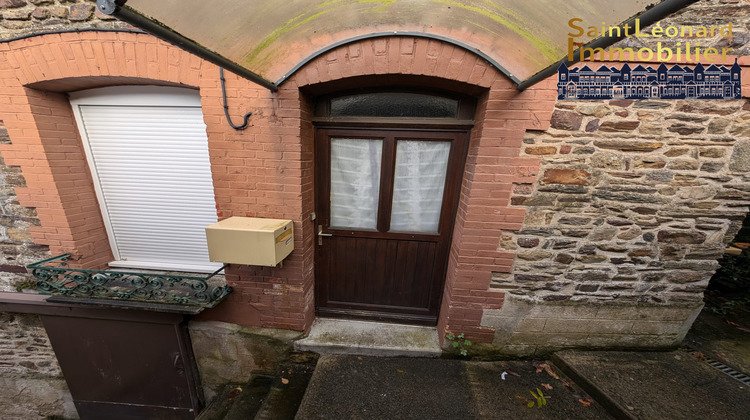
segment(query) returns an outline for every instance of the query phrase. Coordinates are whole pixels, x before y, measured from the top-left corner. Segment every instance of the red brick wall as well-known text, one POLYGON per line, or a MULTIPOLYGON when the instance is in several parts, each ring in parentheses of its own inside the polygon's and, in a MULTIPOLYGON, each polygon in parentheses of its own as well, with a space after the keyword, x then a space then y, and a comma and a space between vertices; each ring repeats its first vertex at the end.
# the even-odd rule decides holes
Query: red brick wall
MULTIPOLYGON (((405 37, 366 40, 340 47, 316 59, 304 67, 283 85, 283 90, 296 91, 320 84, 338 82, 343 85, 347 78, 370 75, 420 76, 432 79, 432 85, 443 83, 446 87, 459 81, 485 92, 479 102, 466 165, 439 323, 441 332, 447 330, 466 333, 471 339, 490 342, 495 330, 479 327, 483 308, 498 308, 502 305, 503 293, 489 290, 491 271, 510 271, 514 253, 496 251, 503 230, 520 230, 525 210, 510 207, 510 195, 514 183, 529 183, 536 179, 539 160, 518 157, 526 129, 547 129, 554 105, 556 93, 554 83, 544 83, 520 94, 510 81, 480 58, 458 47, 433 40, 405 37)), ((302 141, 312 145, 312 138, 303 136, 302 141)))
POLYGON ((227 281, 236 289, 226 302, 208 313, 206 317, 247 325, 306 330, 314 317, 314 230, 308 215, 314 211, 313 186, 313 127, 311 121, 311 97, 305 94, 326 85, 328 90, 374 75, 396 81, 403 78, 480 94, 475 127, 472 131, 440 318, 440 329, 467 333, 472 340, 491 341, 492 330, 479 326, 482 309, 502 306, 502 293, 488 290, 491 271, 509 271, 514 254, 497 250, 503 230, 519 230, 525 210, 508 207, 513 183, 529 183, 536 179, 539 159, 518 157, 525 130, 547 128, 555 99, 554 85, 546 83, 518 94, 513 84, 482 59, 458 47, 433 40, 399 37, 365 40, 337 48, 307 64, 284 83, 276 94, 227 72, 227 93, 230 112, 236 123, 245 112, 253 112, 248 129, 235 131, 225 123, 217 67, 148 35, 131 33, 89 32, 77 34, 45 35, 0 45, 0 118, 6 122, 12 143, 0 150, 11 165, 20 165, 29 187, 18 191, 21 204, 38 209, 41 226, 32 232, 35 242, 50 245, 53 253, 74 252, 83 266, 102 266, 112 257, 67 98, 61 92, 111 84, 147 83, 177 85, 200 89, 208 138, 218 215, 286 218, 295 221, 295 250, 280 268, 233 266, 227 270, 227 281))
POLYGON ((286 218, 295 220, 295 252, 285 260, 283 268, 229 267, 226 280, 236 289, 228 301, 207 316, 241 324, 302 330, 311 324, 313 315, 312 232, 307 216, 312 210, 312 145, 300 142, 301 132, 311 133, 310 123, 301 129, 302 103, 298 93, 288 90, 274 94, 248 81, 227 73, 227 89, 231 113, 238 119, 249 110, 254 113, 249 129, 237 132, 226 124, 222 106, 218 67, 145 34, 103 32, 46 35, 0 44, 0 119, 4 120, 12 143, 0 150, 8 164, 20 166, 29 186, 17 191, 21 205, 37 208, 41 225, 31 232, 35 243, 49 245, 53 254, 71 252, 81 267, 104 267, 112 256, 90 176, 67 97, 62 92, 115 84, 156 84, 200 88, 209 146, 218 216, 252 216, 286 218))

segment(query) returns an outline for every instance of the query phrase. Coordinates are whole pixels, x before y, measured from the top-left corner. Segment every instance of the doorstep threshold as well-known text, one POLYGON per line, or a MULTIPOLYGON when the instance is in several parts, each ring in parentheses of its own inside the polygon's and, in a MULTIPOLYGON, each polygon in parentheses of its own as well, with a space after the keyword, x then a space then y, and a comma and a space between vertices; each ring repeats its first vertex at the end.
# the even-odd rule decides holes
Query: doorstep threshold
POLYGON ((324 318, 316 318, 308 336, 295 342, 295 349, 303 351, 311 351, 322 354, 353 354, 373 356, 394 357, 400 356, 413 357, 439 357, 442 353, 436 327, 417 326, 367 321, 324 318))

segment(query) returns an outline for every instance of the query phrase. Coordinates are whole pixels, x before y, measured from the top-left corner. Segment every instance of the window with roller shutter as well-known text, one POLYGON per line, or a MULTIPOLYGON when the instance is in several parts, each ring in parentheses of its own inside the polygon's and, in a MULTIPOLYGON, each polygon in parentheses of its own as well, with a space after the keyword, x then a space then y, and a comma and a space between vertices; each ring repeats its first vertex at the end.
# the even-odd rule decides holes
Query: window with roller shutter
POLYGON ((69 94, 86 154, 115 259, 109 266, 119 267, 205 272, 215 271, 221 265, 209 262, 204 227, 217 221, 206 131, 198 91, 189 89, 153 86, 119 86, 82 91, 69 94))

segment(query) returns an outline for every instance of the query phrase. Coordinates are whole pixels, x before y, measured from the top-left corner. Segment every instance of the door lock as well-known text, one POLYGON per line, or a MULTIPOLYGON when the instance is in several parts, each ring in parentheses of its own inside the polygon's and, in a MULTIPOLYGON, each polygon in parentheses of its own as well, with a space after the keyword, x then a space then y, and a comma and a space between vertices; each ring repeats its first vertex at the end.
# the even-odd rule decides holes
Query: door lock
POLYGON ((334 236, 331 234, 322 232, 323 228, 323 226, 322 225, 318 225, 318 234, 317 232, 318 238, 318 245, 321 246, 322 246, 322 237, 329 237, 334 236))

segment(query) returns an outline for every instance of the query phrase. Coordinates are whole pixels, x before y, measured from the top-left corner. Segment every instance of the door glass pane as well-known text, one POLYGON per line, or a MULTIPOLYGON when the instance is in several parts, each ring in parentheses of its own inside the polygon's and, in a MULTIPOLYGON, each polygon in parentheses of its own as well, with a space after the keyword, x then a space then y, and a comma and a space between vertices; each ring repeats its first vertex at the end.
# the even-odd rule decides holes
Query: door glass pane
POLYGON ((376 229, 377 222, 382 146, 383 141, 379 139, 355 139, 333 138, 331 142, 331 168, 330 221, 331 227, 342 228, 376 229))
POLYGON ((422 141, 402 140, 397 142, 394 188, 390 231, 401 231, 437 232, 441 211, 446 174, 451 143, 444 141, 422 141))

